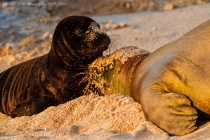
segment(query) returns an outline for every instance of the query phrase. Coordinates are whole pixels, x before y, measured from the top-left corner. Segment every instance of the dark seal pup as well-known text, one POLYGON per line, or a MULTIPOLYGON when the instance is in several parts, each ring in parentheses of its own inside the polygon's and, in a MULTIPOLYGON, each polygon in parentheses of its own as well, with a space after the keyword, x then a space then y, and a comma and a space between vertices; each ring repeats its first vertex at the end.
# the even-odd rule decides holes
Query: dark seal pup
POLYGON ((101 56, 103 51, 105 51, 110 43, 110 39, 107 34, 101 31, 98 23, 88 17, 78 16, 71 16, 62 20, 57 26, 54 33, 50 52, 43 56, 33 59, 10 68, 0 74, 0 111, 13 117, 21 116, 25 115, 30 116, 38 113, 50 106, 55 106, 66 102, 83 95, 83 90, 87 83, 83 79, 87 73, 88 65, 96 59, 101 56))
POLYGON ((104 68, 99 62, 97 58, 97 63, 93 62, 90 67, 90 76, 97 87, 104 93, 122 93, 131 95, 135 100, 141 104, 144 113, 147 120, 152 122, 162 128, 169 133, 175 135, 182 135, 187 134, 193 131, 197 128, 197 123, 198 117, 204 119, 209 120, 210 112, 210 19, 178 39, 161 47, 152 53, 141 51, 139 53, 135 54, 130 58, 125 62, 123 62, 122 57, 126 55, 123 53, 117 54, 119 51, 115 53, 116 58, 113 59, 114 54, 105 59, 107 61, 100 60, 100 63, 104 62, 104 68), (110 59, 110 63, 105 63, 110 59))

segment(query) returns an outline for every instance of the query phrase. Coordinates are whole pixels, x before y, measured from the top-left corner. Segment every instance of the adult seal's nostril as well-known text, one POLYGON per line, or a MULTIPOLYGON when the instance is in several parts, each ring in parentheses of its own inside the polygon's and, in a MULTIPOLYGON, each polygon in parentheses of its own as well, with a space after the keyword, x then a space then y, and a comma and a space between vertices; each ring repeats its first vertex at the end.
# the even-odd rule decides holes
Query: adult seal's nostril
POLYGON ((104 45, 102 45, 103 40, 110 40, 107 35, 99 39, 96 38, 104 33, 99 28, 95 21, 90 18, 82 16, 71 16, 60 21, 55 30, 52 41, 51 49, 49 53, 43 56, 33 59, 10 68, 0 74, 0 111, 13 117, 21 116, 25 115, 29 116, 40 112, 50 106, 54 106, 76 98, 83 95, 83 90, 87 83, 87 73, 89 64, 93 62, 97 58, 102 55, 104 48, 108 48, 109 42, 104 45), (102 47, 103 49, 95 49, 102 47), (98 30, 91 30, 96 29, 98 30))

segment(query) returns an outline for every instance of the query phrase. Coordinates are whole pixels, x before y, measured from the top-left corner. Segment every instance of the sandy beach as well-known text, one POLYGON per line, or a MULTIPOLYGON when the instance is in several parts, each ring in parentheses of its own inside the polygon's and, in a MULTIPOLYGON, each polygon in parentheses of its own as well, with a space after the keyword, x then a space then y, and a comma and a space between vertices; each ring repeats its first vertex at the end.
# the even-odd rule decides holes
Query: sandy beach
MULTIPOLYGON (((56 107, 50 107, 38 114, 30 117, 24 116, 13 119, 4 114, 0 113, 0 139, 12 139, 16 140, 31 139, 52 139, 61 140, 65 139, 78 140, 126 140, 171 139, 210 139, 210 122, 199 122, 204 124, 199 129, 192 133, 184 136, 171 136, 150 122, 147 122, 141 109, 141 105, 128 96, 115 94, 102 96, 91 94, 82 96, 76 99, 60 105, 56 107)), ((204 3, 202 4, 185 6, 182 8, 171 9, 162 11, 148 11, 132 13, 124 13, 108 15, 90 15, 94 20, 100 23, 101 27, 112 39, 110 49, 103 53, 107 56, 120 48, 126 46, 135 46, 152 52, 163 45, 178 38, 198 25, 210 18, 210 3, 204 3)), ((12 66, 35 57, 46 54, 50 49, 50 44, 55 27, 62 17, 56 16, 52 16, 44 9, 37 9, 33 7, 27 7, 37 15, 33 15, 27 12, 26 7, 3 7, 5 10, 0 12, 0 18, 6 15, 6 11, 15 13, 9 18, 5 18, 9 25, 0 20, 0 72, 12 66)))

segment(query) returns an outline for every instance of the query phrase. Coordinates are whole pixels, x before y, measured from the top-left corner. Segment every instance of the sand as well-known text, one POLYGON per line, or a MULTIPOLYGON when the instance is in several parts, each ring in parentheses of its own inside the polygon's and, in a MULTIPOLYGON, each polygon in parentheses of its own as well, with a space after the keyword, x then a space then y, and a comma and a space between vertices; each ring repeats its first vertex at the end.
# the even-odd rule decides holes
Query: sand
MULTIPOLYGON (((21 117, 13 119, 5 115, 0 113, 0 139, 56 139, 62 140, 64 139, 83 140, 103 139, 116 140, 159 139, 210 139, 210 123, 206 122, 199 129, 192 133, 184 136, 170 136, 165 132, 152 123, 145 120, 140 104, 134 101, 131 97, 124 95, 110 95, 100 96, 91 94, 89 95, 85 95, 56 107, 50 107, 44 111, 36 115, 29 117, 21 117)), ((150 51, 154 51, 159 47, 181 36, 191 29, 210 18, 210 4, 201 4, 173 10, 172 11, 154 12, 147 12, 100 16, 92 16, 92 18, 99 22, 104 30, 112 37, 112 43, 110 49, 104 53, 106 55, 111 53, 117 49, 126 46, 135 46, 150 51), (118 25, 124 23, 123 27, 118 25)), ((9 39, 4 37, 0 38, 1 51, 0 66, 1 71, 11 66, 34 57, 47 53, 50 47, 51 36, 56 24, 59 20, 55 18, 48 19, 48 16, 43 10, 38 11, 45 13, 45 18, 48 21, 41 20, 42 22, 31 16, 29 22, 24 18, 17 19, 16 22, 12 22, 14 28, 12 33, 8 35, 9 39), (23 28, 26 32, 22 33, 19 32, 19 28, 23 28), (12 34, 16 38, 17 40, 11 38, 12 34)), ((8 27, 4 27, 4 31, 7 31, 8 27)), ((2 34, 4 34, 2 26, 1 27, 2 34)))

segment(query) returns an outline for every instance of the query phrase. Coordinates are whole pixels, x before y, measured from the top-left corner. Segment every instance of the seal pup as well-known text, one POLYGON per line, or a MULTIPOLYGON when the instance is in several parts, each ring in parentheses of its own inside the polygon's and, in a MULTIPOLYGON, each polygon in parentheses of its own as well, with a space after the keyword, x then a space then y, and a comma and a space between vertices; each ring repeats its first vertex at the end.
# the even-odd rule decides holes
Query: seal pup
POLYGON ((101 56, 103 51, 107 50, 111 40, 107 34, 100 30, 99 24, 90 18, 82 16, 70 16, 59 22, 54 32, 50 52, 45 55, 25 62, 12 67, 6 70, 0 74, 0 111, 12 117, 25 116, 30 116, 38 113, 50 106, 55 106, 76 98, 83 95, 83 90, 88 82, 84 80, 88 69, 88 65, 96 59, 101 56))
POLYGON ((210 113, 210 38, 210 20, 207 21, 190 31, 180 38, 161 47, 152 53, 143 53, 135 54, 128 58, 126 62, 122 62, 121 58, 124 54, 112 60, 113 53, 111 56, 104 58, 106 61, 100 60, 103 64, 104 68, 98 65, 94 61, 89 68, 90 70, 90 82, 96 85, 102 93, 117 93, 128 94, 141 104, 144 113, 147 120, 152 122, 166 131, 170 134, 175 135, 184 135, 196 130, 198 126, 197 123, 198 117, 205 119, 209 119, 210 113), (107 65, 107 58, 110 61, 107 65), (97 76, 101 78, 93 78, 97 76))

